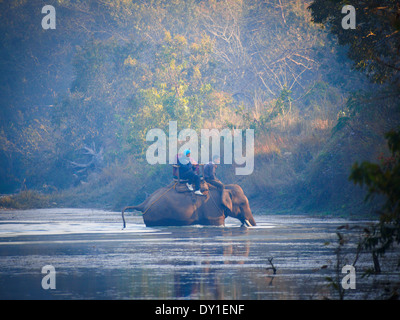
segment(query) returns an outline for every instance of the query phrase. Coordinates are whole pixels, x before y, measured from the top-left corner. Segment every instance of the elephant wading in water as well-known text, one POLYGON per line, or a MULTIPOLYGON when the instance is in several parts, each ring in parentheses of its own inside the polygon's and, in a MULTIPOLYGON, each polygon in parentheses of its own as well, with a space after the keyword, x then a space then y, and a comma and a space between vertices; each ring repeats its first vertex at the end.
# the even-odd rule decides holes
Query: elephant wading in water
POLYGON ((124 214, 126 210, 131 209, 143 212, 144 223, 148 226, 177 226, 198 224, 205 225, 213 225, 217 226, 224 225, 225 219, 228 216, 239 219, 243 224, 248 227, 257 225, 255 221, 250 208, 248 200, 241 187, 235 184, 230 184, 226 185, 221 198, 220 191, 214 187, 209 185, 203 181, 201 185, 201 191, 205 196, 195 195, 187 189, 185 185, 174 182, 165 187, 159 189, 152 194, 142 203, 136 206, 127 206, 122 211, 123 226, 126 226, 124 214))

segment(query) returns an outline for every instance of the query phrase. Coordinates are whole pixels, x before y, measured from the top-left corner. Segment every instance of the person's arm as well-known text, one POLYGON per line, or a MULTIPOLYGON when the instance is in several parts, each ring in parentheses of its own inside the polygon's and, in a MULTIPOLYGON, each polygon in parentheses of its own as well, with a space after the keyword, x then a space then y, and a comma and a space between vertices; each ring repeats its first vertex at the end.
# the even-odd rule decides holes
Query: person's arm
POLYGON ((210 168, 211 170, 210 166, 211 167, 209 163, 207 163, 206 165, 205 163, 204 170, 204 178, 208 178, 207 179, 211 177, 211 173, 210 170, 211 172, 210 168))
POLYGON ((215 180, 217 179, 216 174, 216 169, 217 165, 215 164, 213 164, 212 167, 211 173, 211 177, 214 181, 215 180))

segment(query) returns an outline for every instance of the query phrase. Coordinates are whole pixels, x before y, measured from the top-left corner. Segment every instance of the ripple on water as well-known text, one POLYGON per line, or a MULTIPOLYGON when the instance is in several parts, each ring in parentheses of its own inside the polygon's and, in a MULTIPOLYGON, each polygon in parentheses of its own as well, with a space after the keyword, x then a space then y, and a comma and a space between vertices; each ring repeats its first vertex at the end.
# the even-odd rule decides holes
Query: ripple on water
POLYGON ((333 266, 335 261, 334 246, 325 243, 334 243, 336 227, 347 221, 340 219, 314 219, 298 216, 254 216, 258 226, 247 229, 241 227, 239 221, 229 218, 224 227, 191 226, 185 227, 162 227, 146 228, 141 216, 128 215, 127 228, 122 230, 121 216, 119 212, 85 209, 41 209, 36 210, 0 212, 0 223, 0 298, 24 298, 28 297, 47 298, 164 298, 241 299, 245 298, 256 299, 305 298, 309 295, 327 295, 331 293, 318 288, 324 283, 326 275, 331 271, 330 267, 321 269, 323 265, 333 266), (46 264, 52 264, 57 271, 57 292, 51 296, 45 295, 40 287, 41 269, 46 264), (268 269, 270 256, 277 270, 276 276, 268 269))

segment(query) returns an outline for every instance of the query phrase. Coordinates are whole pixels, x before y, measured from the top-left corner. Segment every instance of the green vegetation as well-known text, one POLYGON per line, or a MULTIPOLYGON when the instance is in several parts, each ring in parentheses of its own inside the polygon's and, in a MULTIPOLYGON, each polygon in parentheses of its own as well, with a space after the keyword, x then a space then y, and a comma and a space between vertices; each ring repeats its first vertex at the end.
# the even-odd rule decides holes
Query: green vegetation
POLYGON ((43 208, 47 208, 52 207, 56 204, 50 202, 50 197, 37 192, 32 190, 26 190, 18 193, 18 194, 11 196, 4 196, 0 197, 0 209, 22 209, 43 208))
POLYGON ((400 243, 400 131, 390 131, 385 135, 388 141, 388 145, 391 152, 391 157, 381 157, 381 164, 372 163, 364 161, 360 164, 354 163, 350 177, 356 184, 365 185, 368 187, 368 193, 366 199, 368 201, 375 196, 382 195, 385 201, 379 212, 379 223, 374 226, 371 230, 366 230, 367 233, 365 241, 365 246, 371 249, 378 254, 382 255, 396 243, 400 243))
POLYGON ((363 10, 361 1, 354 1, 357 8, 357 30, 345 32, 340 26, 342 1, 260 1, 216 0, 95 1, 54 0, 58 21, 56 30, 43 30, 40 24, 42 1, 0 1, 1 30, 0 69, 0 194, 16 193, 18 196, 0 198, 0 207, 73 206, 95 207, 119 210, 122 206, 139 202, 156 189, 170 181, 172 169, 169 165, 152 166, 146 163, 144 154, 149 144, 144 138, 149 129, 159 128, 167 132, 168 121, 178 121, 178 131, 188 127, 197 131, 203 128, 250 128, 255 130, 255 170, 251 176, 235 176, 233 166, 222 164, 217 175, 226 183, 239 183, 249 197, 255 212, 294 212, 345 215, 372 212, 380 203, 364 203, 365 191, 347 181, 354 161, 374 161, 390 152, 384 143, 384 134, 399 124, 398 54, 393 55, 399 36, 395 1, 385 1, 381 8, 363 10), (31 195, 24 197, 19 192, 27 188, 31 195))
POLYGON ((400 69, 400 62, 397 50, 399 42, 399 37, 398 33, 400 29, 399 4, 397 0, 383 0, 378 2, 371 0, 357 0, 350 2, 346 1, 328 0, 314 0, 310 7, 314 22, 318 23, 322 23, 330 29, 330 32, 336 36, 340 45, 349 46, 348 55, 352 61, 355 69, 365 72, 373 82, 379 83, 390 82, 397 82, 398 72, 400 69), (350 4, 356 9, 356 22, 358 26, 356 29, 350 31, 342 28, 341 23, 344 16, 341 12, 342 6, 350 4))

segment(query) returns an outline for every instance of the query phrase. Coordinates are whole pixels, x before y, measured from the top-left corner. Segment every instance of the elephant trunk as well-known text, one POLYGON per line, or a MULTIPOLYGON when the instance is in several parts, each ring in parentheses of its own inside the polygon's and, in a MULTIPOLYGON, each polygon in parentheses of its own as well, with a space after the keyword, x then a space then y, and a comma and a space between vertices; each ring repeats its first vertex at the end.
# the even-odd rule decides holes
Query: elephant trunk
POLYGON ((257 225, 255 221, 253 216, 251 215, 252 216, 248 218, 250 219, 246 219, 251 223, 252 226, 256 226, 257 225))
POLYGON ((242 217, 242 221, 244 225, 248 227, 255 226, 256 226, 256 223, 253 216, 249 206, 245 206, 247 207, 241 208, 242 217))

